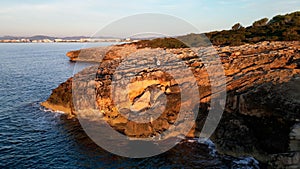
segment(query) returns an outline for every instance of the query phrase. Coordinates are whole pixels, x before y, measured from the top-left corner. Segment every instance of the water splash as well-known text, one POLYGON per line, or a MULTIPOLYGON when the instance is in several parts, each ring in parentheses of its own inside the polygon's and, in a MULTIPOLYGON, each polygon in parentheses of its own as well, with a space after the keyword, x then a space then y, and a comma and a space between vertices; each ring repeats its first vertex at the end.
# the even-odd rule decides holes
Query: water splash
POLYGON ((208 138, 200 137, 199 139, 198 137, 198 141, 197 139, 198 143, 199 143, 207 145, 209 150, 210 150, 209 154, 214 157, 218 156, 217 155, 217 152, 215 144, 208 138))

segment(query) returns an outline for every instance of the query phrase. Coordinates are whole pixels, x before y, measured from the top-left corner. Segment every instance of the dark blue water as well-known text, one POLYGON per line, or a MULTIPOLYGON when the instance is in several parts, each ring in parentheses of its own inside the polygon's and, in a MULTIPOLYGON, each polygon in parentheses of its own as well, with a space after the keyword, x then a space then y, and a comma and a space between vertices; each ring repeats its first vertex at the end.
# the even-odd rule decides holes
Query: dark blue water
MULTIPOLYGON (((43 101, 51 94, 51 90, 55 88, 67 79, 73 75, 74 63, 69 62, 65 54, 68 51, 82 48, 83 44, 73 43, 62 43, 60 44, 0 44, 0 72, 1 76, 0 81, 0 168, 158 168, 237 168, 244 167, 252 168, 255 166, 248 163, 244 165, 245 159, 234 158, 226 156, 216 156, 210 155, 208 146, 204 144, 200 144, 196 141, 185 141, 166 153, 154 157, 141 159, 130 159, 117 156, 105 151, 92 142, 83 131, 77 120, 73 119, 67 119, 64 115, 56 113, 43 111, 39 103, 43 101)), ((106 44, 92 44, 95 45, 108 45, 106 44)))

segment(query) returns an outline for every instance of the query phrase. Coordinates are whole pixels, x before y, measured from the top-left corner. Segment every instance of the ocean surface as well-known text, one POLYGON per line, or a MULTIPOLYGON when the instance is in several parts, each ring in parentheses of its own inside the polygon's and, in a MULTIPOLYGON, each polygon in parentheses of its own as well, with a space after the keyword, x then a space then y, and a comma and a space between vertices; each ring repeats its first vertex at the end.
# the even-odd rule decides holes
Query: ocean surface
MULTIPOLYGON (((126 158, 111 154, 95 144, 84 132, 79 123, 76 119, 68 119, 61 113, 47 111, 40 106, 40 102, 45 101, 51 93, 53 89, 73 75, 75 63, 70 62, 65 55, 66 52, 84 47, 81 43, 55 43, 51 44, 45 43, 34 43, 32 44, 0 44, 0 155, 0 168, 92 168, 258 168, 258 162, 254 159, 250 157, 242 157, 238 158, 229 156, 219 155, 214 148, 213 143, 200 141, 196 139, 184 140, 172 149, 160 155, 148 158, 134 159, 126 158)), ((89 46, 102 46, 111 45, 108 43, 100 43, 96 44, 89 44, 89 46)))

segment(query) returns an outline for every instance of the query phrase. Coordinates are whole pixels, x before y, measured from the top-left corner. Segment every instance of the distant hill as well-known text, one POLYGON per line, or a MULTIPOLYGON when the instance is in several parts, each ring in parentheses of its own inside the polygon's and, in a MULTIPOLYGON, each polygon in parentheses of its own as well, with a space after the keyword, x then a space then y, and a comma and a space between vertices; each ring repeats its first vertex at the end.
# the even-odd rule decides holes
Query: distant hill
POLYGON ((233 25, 231 30, 227 30, 210 32, 205 34, 209 39, 204 39, 202 34, 190 34, 173 38, 161 38, 150 40, 144 40, 135 43, 141 47, 150 47, 157 48, 155 47, 175 48, 193 46, 191 47, 201 46, 209 44, 208 40, 214 45, 218 45, 223 46, 227 45, 232 46, 236 46, 241 45, 247 43, 256 43, 262 41, 287 41, 300 40, 300 12, 294 12, 294 13, 283 15, 278 15, 274 17, 270 20, 268 18, 264 18, 254 22, 251 26, 245 28, 240 23, 233 25))
MULTIPOLYGON (((0 37, 0 40, 9 39, 16 39, 16 37, 12 36, 2 36, 4 37, 0 37)), ((17 38, 21 38, 23 37, 19 37, 17 38)))
POLYGON ((42 35, 34 35, 36 36, 29 37, 29 39, 34 40, 39 40, 48 39, 53 40, 57 38, 57 37, 46 36, 42 35))

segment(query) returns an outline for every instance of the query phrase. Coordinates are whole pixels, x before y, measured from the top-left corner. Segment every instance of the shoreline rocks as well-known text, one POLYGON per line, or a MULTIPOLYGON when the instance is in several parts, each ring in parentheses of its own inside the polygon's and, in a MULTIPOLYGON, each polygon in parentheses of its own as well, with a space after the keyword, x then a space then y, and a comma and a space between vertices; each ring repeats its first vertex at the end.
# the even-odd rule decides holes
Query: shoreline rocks
POLYGON ((52 90, 52 92, 48 99, 44 102, 41 103, 42 106, 49 109, 56 111, 60 111, 66 113, 70 118, 74 117, 74 111, 72 99, 72 78, 70 78, 65 82, 64 82, 57 87, 56 89, 52 90))
MULTIPOLYGON (((297 124, 300 120, 300 97, 299 93, 300 75, 300 41, 292 42, 263 42, 232 47, 214 47, 220 57, 226 76, 227 99, 223 116, 216 130, 211 138, 220 152, 239 156, 244 155, 251 155, 261 161, 267 163, 271 161, 288 166, 294 166, 286 161, 293 163, 300 162, 298 157, 291 156, 279 157, 275 154, 288 154, 297 150, 298 143, 297 124), (277 162, 284 159, 284 162, 277 162), (288 161, 289 157, 293 159, 288 161)), ((151 67, 151 63, 159 63, 150 55, 142 59, 133 57, 134 53, 144 52, 149 53, 162 50, 166 53, 160 62, 164 63, 164 59, 169 60, 174 57, 178 57, 190 67, 199 87, 200 103, 199 113, 195 125, 187 136, 192 137, 198 137, 210 108, 211 87, 208 74, 204 64, 191 49, 140 49, 133 45, 128 45, 98 48, 69 52, 68 56, 74 61, 83 60, 94 61, 97 55, 103 56, 98 61, 102 61, 97 68, 85 69, 83 74, 87 74, 93 83, 89 81, 77 84, 83 86, 92 86, 90 92, 95 92, 96 106, 104 112, 102 117, 117 131, 131 137, 146 137, 159 135, 173 125, 180 109, 180 102, 191 107, 191 103, 185 100, 180 100, 178 84, 171 76, 158 69, 151 67), (110 93, 115 80, 122 82, 127 79, 131 79, 130 83, 135 90, 129 94, 129 99, 120 97, 118 101, 122 106, 116 107, 110 93), (153 107, 153 114, 157 110, 161 115, 147 123, 138 124, 128 120, 129 115, 132 110, 149 120, 146 111, 153 107), (159 105, 155 108, 155 103, 160 103, 167 99, 165 111, 159 105), (162 92, 151 95, 157 90, 162 92), (147 67, 144 69, 137 69, 140 67, 147 67)), ((77 116, 72 104, 84 106, 90 105, 75 98, 75 103, 72 102, 72 77, 66 82, 60 85, 42 105, 48 108, 65 109, 66 113, 72 116, 77 116)), ((171 65, 163 65, 173 72, 179 74, 184 74, 173 59, 171 65)), ((203 55, 213 55, 209 51, 203 50, 203 55)), ((187 81, 192 81, 183 75, 181 79, 187 81)), ((120 90, 120 94, 126 95, 126 90, 120 90)), ((212 67, 217 63, 211 62, 212 67)), ((125 85, 121 83, 120 88, 125 85)), ((178 128, 180 132, 184 129, 178 128)))

